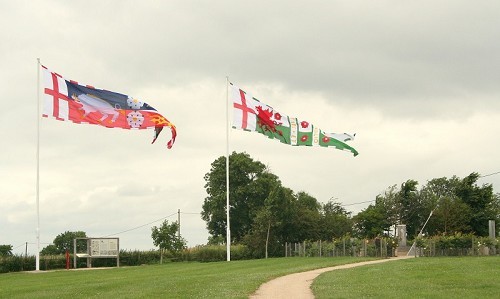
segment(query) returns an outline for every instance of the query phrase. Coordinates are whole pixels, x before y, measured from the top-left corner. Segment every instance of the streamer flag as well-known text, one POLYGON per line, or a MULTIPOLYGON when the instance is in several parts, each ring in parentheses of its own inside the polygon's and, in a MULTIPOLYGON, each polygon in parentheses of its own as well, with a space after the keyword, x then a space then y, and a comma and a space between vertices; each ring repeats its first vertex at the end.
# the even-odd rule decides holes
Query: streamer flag
POLYGON ((359 155, 357 151, 344 142, 354 139, 355 134, 337 133, 327 133, 316 127, 307 121, 285 115, 275 110, 270 106, 265 104, 254 98, 236 86, 231 85, 231 97, 233 104, 233 128, 258 132, 272 139, 276 139, 283 143, 295 146, 309 146, 334 147, 340 150, 350 151, 354 156, 359 155))
POLYGON ((41 66, 43 82, 43 117, 48 117, 63 121, 69 121, 80 124, 84 123, 98 125, 110 128, 137 129, 145 129, 154 128, 154 137, 152 143, 155 142, 164 127, 169 127, 171 131, 171 138, 167 144, 168 149, 173 146, 177 134, 175 126, 148 104, 133 97, 115 92, 99 89, 89 85, 84 85, 72 80, 67 80, 60 75, 47 69, 45 66, 41 66))

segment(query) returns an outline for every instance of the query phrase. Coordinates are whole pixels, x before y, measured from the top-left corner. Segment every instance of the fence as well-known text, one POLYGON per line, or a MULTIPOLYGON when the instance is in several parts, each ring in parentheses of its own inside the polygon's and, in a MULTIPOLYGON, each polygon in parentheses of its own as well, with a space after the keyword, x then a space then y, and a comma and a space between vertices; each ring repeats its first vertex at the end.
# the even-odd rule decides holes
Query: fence
POLYGON ((285 257, 301 256, 302 257, 325 257, 348 256, 388 257, 395 256, 395 249, 397 245, 396 241, 392 238, 359 239, 355 238, 342 238, 342 239, 331 241, 306 241, 298 243, 285 243, 285 257))
POLYGON ((468 234, 464 235, 460 234, 449 236, 436 236, 428 238, 417 238, 416 243, 416 248, 417 250, 416 255, 433 257, 438 256, 471 256, 492 255, 496 255, 500 254, 500 243, 498 239, 494 239, 487 237, 479 237, 468 234))

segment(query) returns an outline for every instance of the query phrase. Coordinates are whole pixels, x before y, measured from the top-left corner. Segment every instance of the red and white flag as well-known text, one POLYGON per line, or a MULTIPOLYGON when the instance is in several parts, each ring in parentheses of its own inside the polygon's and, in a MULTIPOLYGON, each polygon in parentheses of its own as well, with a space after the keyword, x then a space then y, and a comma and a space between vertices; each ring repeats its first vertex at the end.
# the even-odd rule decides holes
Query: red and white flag
POLYGON ((152 107, 148 104, 133 97, 115 92, 94 88, 93 86, 80 84, 76 81, 68 80, 56 73, 49 70, 45 67, 41 66, 43 82, 43 117, 48 117, 64 121, 71 121, 79 124, 83 123, 94 124, 110 128, 137 129, 143 129, 154 128, 155 132, 153 142, 153 144, 164 127, 170 127, 172 137, 166 146, 171 149, 176 137, 176 129, 174 125, 152 107))

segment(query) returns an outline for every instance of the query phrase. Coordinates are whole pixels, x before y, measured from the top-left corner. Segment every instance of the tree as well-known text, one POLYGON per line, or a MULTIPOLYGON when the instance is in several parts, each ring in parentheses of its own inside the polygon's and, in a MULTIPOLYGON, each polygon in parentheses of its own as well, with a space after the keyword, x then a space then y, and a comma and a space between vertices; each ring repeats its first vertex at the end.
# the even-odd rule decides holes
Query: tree
POLYGON ((320 226, 321 220, 321 204, 313 197, 307 193, 302 191, 296 195, 295 212, 295 218, 293 218, 295 227, 294 230, 298 240, 293 241, 313 240, 317 240, 321 238, 321 230, 320 226))
POLYGON ((422 198, 422 202, 425 207, 428 214, 432 211, 434 211, 425 228, 424 232, 429 235, 446 234, 454 234, 460 232, 470 232, 471 229, 469 225, 471 214, 469 206, 463 202, 461 198, 456 195, 456 191, 460 181, 455 175, 450 179, 443 177, 430 180, 426 185, 422 187, 420 194, 422 198))
POLYGON ((385 215, 387 222, 383 221, 384 230, 388 230, 387 225, 394 228, 394 234, 396 234, 396 226, 400 220, 398 199, 399 197, 399 192, 397 189, 397 185, 392 185, 385 190, 383 194, 376 195, 376 204, 379 208, 381 212, 385 215))
POLYGON ((358 237, 372 238, 383 235, 385 232, 389 231, 390 227, 392 224, 387 216, 387 212, 384 208, 384 205, 376 201, 376 203, 370 205, 364 210, 360 212, 355 216, 353 218, 356 235, 360 236, 358 237))
MULTIPOLYGON (((229 171, 230 183, 229 187, 230 197, 230 216, 231 238, 230 242, 237 242, 241 241, 243 237, 251 231, 253 221, 261 207, 264 205, 264 201, 275 186, 280 183, 277 177, 269 171, 265 165, 258 161, 254 161, 247 153, 239 153, 233 152, 229 157, 229 171)), ((221 236, 226 239, 226 157, 221 156, 212 163, 210 171, 204 176, 206 182, 205 188, 208 195, 205 199, 202 208, 202 218, 206 223, 210 235, 212 240, 219 240, 221 236)))
POLYGON ((40 252, 41 255, 56 255, 61 254, 60 250, 53 244, 51 244, 43 248, 40 252))
POLYGON ((400 223, 402 216, 402 204, 400 199, 401 195, 401 191, 397 189, 397 185, 392 185, 385 190, 384 193, 376 196, 375 204, 371 204, 367 208, 356 215, 352 218, 354 225, 355 234, 361 237, 371 238, 385 234, 388 235, 392 226, 394 229, 394 234, 396 225, 400 223))
POLYGON ((493 192, 493 188, 491 184, 485 184, 481 187, 477 186, 477 181, 480 177, 478 173, 474 172, 459 182, 456 192, 456 195, 461 198, 462 201, 469 206, 471 213, 470 221, 468 223, 473 233, 479 236, 488 236, 488 220, 494 220, 499 221, 498 216, 499 211, 496 207, 495 201, 497 200, 493 192))
MULTIPOLYGON (((62 233, 55 237, 53 241, 53 245, 49 245, 42 249, 41 254, 64 254, 68 250, 69 252, 73 252, 73 240, 77 238, 87 238, 86 233, 82 231, 78 231, 74 232, 67 231, 62 233)), ((84 251, 86 248, 86 243, 78 243, 77 246, 78 251, 84 251)))
POLYGON ((0 256, 11 256, 13 253, 12 254, 13 246, 11 245, 0 245, 0 256))
POLYGON ((154 245, 159 247, 161 252, 161 259, 162 261, 164 251, 168 251, 174 254, 178 254, 180 251, 186 247, 186 242, 179 234, 178 236, 179 225, 177 221, 170 224, 169 225, 168 220, 164 220, 160 227, 153 226, 151 236, 153 240, 154 245))
POLYGON ((292 206, 295 200, 292 189, 284 187, 277 183, 264 201, 264 205, 260 207, 256 215, 253 219, 251 231, 244 236, 242 242, 251 250, 253 257, 272 256, 279 256, 282 251, 282 246, 286 237, 287 231, 290 227, 289 223, 293 209, 292 206))
POLYGON ((321 209, 322 213, 320 221, 320 239, 325 240, 332 240, 348 234, 352 233, 353 222, 351 217, 351 213, 346 210, 340 203, 329 200, 326 204, 324 204, 321 209))
POLYGON ((425 221, 427 214, 423 205, 417 189, 418 182, 410 179, 405 182, 401 184, 401 188, 398 194, 397 199, 397 208, 399 216, 399 224, 406 224, 408 238, 411 239, 417 235, 425 221))

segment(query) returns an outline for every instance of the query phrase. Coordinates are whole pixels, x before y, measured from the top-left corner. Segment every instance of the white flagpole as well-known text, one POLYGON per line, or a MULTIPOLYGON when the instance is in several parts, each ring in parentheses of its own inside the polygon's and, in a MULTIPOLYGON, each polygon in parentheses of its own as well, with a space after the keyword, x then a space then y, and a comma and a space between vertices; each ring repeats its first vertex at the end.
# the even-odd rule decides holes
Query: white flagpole
POLYGON ((230 261, 231 257, 230 250, 231 237, 230 230, 230 217, 229 212, 230 208, 229 199, 229 80, 226 76, 226 216, 227 220, 226 233, 226 241, 227 261, 230 261))
POLYGON ((37 140, 36 161, 37 165, 36 170, 36 200, 37 218, 36 237, 37 241, 36 258, 36 271, 40 271, 40 230, 39 197, 39 187, 40 183, 39 174, 39 168, 40 162, 39 164, 40 148, 40 58, 37 58, 37 140))

